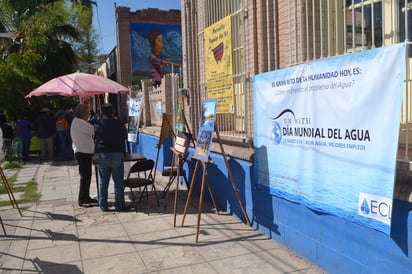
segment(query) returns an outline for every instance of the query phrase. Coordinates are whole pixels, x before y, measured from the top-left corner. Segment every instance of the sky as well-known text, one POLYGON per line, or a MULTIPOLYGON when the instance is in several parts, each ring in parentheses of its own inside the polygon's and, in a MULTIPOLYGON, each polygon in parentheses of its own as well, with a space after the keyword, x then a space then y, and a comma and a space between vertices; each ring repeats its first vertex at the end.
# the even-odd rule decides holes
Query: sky
POLYGON ((150 8, 156 8, 160 10, 181 9, 181 0, 95 0, 97 6, 93 7, 93 25, 99 37, 98 42, 99 54, 108 54, 116 45, 116 36, 115 13, 115 2, 117 7, 123 6, 124 7, 130 7, 131 12, 138 10, 150 8))

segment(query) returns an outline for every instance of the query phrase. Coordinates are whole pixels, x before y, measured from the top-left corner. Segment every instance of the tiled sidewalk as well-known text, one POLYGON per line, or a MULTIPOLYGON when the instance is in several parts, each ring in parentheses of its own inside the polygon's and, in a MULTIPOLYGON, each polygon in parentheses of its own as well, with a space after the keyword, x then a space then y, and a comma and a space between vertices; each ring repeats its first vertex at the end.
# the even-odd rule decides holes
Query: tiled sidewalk
MULTIPOLYGON (((0 211, 8 236, 0 235, 0 266, 3 273, 230 273, 324 273, 320 269, 296 255, 288 249, 270 240, 265 236, 232 216, 225 214, 217 214, 212 211, 210 203, 204 202, 200 223, 199 243, 195 241, 197 221, 197 200, 193 197, 183 228, 181 225, 183 209, 187 192, 183 189, 179 193, 176 228, 174 227, 173 196, 169 201, 167 211, 163 210, 165 200, 160 198, 161 206, 157 207, 154 200, 150 215, 146 215, 146 200, 140 204, 137 212, 101 212, 98 207, 84 208, 77 206, 77 199, 79 179, 77 167, 74 163, 64 162, 60 164, 27 164, 21 173, 28 169, 26 180, 32 173, 38 183, 42 196, 41 203, 30 208, 20 217, 16 209, 11 209, 0 211)), ((167 181, 166 177, 157 176, 159 193, 167 181)), ((93 177, 91 191, 96 196, 95 180, 93 177)))

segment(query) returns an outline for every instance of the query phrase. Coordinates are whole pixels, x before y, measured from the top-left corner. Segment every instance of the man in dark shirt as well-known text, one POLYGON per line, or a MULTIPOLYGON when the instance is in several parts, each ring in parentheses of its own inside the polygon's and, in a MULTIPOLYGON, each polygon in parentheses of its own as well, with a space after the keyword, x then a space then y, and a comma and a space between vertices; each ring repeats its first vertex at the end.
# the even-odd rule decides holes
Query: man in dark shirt
POLYGON ((99 206, 101 210, 105 212, 108 211, 108 188, 110 177, 113 177, 115 192, 115 210, 120 211, 125 210, 124 197, 124 188, 123 184, 124 170, 124 156, 126 147, 125 142, 127 138, 127 131, 125 125, 118 119, 114 117, 113 108, 111 104, 107 103, 101 106, 102 116, 94 126, 95 132, 96 153, 98 153, 98 169, 100 181, 99 182, 99 206))
POLYGON ((54 139, 57 133, 56 128, 56 121, 54 115, 50 114, 48 107, 41 108, 41 112, 37 118, 34 123, 34 129, 38 138, 40 142, 40 157, 42 161, 50 160, 49 161, 54 160, 54 139))
POLYGON ((5 115, 1 113, 0 116, 0 126, 2 131, 3 145, 2 149, 5 156, 5 160, 9 160, 8 161, 12 160, 11 157, 11 147, 13 139, 15 136, 14 130, 13 130, 12 126, 7 123, 7 120, 5 115))

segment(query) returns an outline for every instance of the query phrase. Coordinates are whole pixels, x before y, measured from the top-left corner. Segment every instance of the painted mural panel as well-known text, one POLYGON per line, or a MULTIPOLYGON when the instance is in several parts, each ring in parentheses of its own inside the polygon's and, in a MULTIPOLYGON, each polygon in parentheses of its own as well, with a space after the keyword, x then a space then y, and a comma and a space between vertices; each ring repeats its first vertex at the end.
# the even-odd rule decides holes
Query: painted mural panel
POLYGON ((157 84, 158 84, 163 75, 172 72, 180 72, 180 68, 182 63, 182 42, 181 25, 171 24, 136 23, 135 23, 130 24, 131 55, 133 82, 142 79, 152 79, 157 84))

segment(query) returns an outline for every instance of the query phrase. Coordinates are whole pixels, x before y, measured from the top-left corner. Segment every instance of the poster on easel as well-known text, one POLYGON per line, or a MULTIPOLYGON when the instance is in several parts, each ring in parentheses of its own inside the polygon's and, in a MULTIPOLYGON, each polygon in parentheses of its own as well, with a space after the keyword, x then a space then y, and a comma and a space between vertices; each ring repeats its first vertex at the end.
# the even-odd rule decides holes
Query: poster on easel
POLYGON ((185 127, 184 112, 184 97, 180 92, 178 98, 178 103, 176 123, 176 133, 182 132, 185 131, 185 127))
POLYGON ((168 138, 170 138, 174 136, 174 134, 172 131, 172 116, 171 114, 163 113, 162 118, 162 122, 160 135, 159 140, 159 144, 163 144, 164 140, 168 138))
POLYGON ((208 159, 210 149, 212 142, 215 123, 217 99, 210 99, 206 100, 202 100, 202 111, 200 119, 200 124, 198 132, 196 146, 194 155, 204 159, 208 159))
POLYGON ((142 99, 143 98, 131 98, 129 102, 129 107, 128 128, 128 141, 136 143, 138 134, 138 131, 141 113, 142 99))

